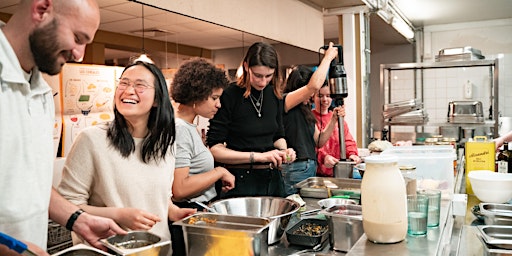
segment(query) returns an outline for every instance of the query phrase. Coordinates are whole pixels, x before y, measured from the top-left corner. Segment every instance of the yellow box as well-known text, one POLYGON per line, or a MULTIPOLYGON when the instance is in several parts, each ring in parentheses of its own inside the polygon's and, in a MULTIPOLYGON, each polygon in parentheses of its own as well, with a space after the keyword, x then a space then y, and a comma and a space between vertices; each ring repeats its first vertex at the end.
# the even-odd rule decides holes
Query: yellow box
POLYGON ((469 172, 476 170, 486 170, 495 171, 495 141, 487 141, 486 137, 480 136, 476 136, 474 140, 466 142, 465 149, 465 171, 466 189, 466 193, 472 195, 473 193, 468 175, 469 172))

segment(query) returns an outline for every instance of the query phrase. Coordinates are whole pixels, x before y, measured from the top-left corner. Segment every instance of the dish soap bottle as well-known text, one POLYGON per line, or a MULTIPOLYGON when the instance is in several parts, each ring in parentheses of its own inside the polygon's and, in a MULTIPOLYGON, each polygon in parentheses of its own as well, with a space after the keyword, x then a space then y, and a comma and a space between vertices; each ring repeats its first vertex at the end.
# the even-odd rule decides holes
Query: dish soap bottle
POLYGON ((369 156, 365 160, 366 168, 361 185, 361 199, 363 222, 363 228, 368 240, 377 243, 396 243, 405 239, 408 225, 407 220, 407 200, 405 183, 397 163, 398 159, 394 156, 382 155, 369 156))

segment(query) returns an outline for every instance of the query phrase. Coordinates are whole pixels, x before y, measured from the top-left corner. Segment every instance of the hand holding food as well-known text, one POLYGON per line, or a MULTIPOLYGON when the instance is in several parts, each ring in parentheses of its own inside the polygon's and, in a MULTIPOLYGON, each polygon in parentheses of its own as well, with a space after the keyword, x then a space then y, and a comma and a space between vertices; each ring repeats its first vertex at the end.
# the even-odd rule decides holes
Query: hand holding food
POLYGON ((158 222, 162 220, 159 217, 153 214, 139 209, 133 208, 118 208, 116 215, 116 221, 121 225, 131 230, 149 230, 158 222))

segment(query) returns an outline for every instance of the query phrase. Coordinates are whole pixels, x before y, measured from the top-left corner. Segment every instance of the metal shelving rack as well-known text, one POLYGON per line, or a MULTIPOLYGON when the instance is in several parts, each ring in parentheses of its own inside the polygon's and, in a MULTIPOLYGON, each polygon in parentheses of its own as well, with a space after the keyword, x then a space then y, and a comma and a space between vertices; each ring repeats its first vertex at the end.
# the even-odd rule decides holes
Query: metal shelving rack
MULTIPOLYGON (((383 91, 387 82, 388 88, 388 99, 387 103, 391 103, 391 94, 392 80, 391 71, 408 70, 421 71, 419 72, 414 72, 414 93, 415 97, 418 97, 417 84, 418 80, 420 81, 421 96, 420 98, 423 102, 423 94, 424 84, 423 70, 430 69, 457 68, 485 67, 489 67, 489 76, 491 88, 491 93, 493 132, 494 136, 498 135, 499 127, 499 76, 498 59, 494 59, 490 60, 478 60, 456 61, 435 62, 429 63, 408 63, 386 64, 380 64, 380 86, 383 91)), ((407 125, 410 126, 424 126, 427 124, 386 124, 382 118, 382 127, 388 127, 389 134, 391 135, 391 126, 407 125)), ((473 126, 476 124, 468 124, 473 126)))

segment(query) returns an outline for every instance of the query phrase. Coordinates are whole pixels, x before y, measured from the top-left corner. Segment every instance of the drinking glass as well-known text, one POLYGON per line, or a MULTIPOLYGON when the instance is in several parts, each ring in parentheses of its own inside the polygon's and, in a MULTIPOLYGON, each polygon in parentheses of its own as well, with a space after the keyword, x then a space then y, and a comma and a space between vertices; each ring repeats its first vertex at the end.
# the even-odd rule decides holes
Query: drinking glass
POLYGON ((428 203, 428 197, 422 195, 416 194, 418 195, 408 195, 407 198, 408 227, 407 233, 412 236, 423 236, 427 234, 427 225, 428 203))
POLYGON ((427 226, 430 227, 435 227, 439 226, 440 218, 441 193, 441 190, 429 189, 427 190, 420 190, 418 191, 418 195, 423 195, 429 198, 428 207, 428 211, 427 226))

